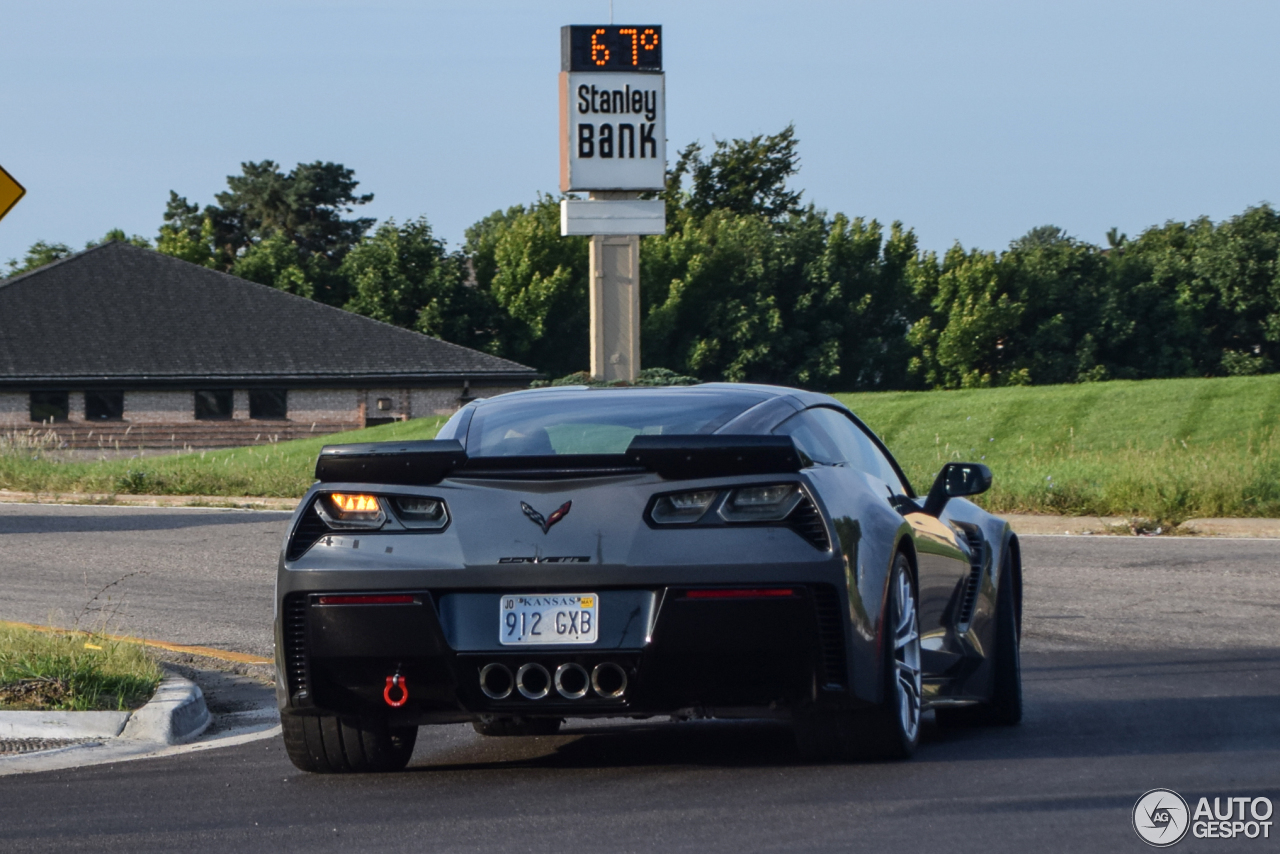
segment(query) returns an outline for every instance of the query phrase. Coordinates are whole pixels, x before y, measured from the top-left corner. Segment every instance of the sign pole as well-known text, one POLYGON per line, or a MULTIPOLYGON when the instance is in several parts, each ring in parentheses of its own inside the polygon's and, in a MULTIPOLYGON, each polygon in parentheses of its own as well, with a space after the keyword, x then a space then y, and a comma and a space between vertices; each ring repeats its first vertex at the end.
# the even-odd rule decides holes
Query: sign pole
POLYGON ((561 191, 588 191, 588 200, 563 199, 561 203, 561 234, 589 236, 590 373, 598 381, 635 383, 640 371, 639 235, 665 232, 665 205, 661 199, 640 200, 641 191, 661 190, 665 183, 665 80, 662 72, 661 26, 610 26, 571 26, 562 28, 562 69, 560 77, 561 191))
MULTIPOLYGON (((591 235, 589 259, 590 291, 590 370, 593 378, 601 381, 634 383, 638 377, 640 365, 639 235, 591 235)), ((590 199, 616 200, 622 198, 635 198, 639 193, 620 191, 590 193, 590 199)))

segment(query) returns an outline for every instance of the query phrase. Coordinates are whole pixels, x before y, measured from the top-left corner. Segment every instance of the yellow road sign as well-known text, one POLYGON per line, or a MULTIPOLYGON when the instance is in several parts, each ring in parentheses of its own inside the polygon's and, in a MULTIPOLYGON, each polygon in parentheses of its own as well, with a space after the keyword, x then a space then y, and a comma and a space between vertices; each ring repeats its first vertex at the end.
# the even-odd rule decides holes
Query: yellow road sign
POLYGON ((0 167, 0 220, 4 217, 17 203, 25 194, 26 190, 7 171, 0 167))

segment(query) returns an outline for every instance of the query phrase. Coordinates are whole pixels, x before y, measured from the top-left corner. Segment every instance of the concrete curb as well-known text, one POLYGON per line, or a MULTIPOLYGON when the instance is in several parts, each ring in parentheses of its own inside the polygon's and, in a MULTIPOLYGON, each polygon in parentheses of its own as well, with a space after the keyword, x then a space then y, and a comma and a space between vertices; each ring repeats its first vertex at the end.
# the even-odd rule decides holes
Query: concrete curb
MULTIPOLYGON (((1112 535, 1155 534, 1147 529, 1149 522, 1135 527, 1135 520, 1123 517, 1080 516, 1076 517, 1027 514, 997 514, 1008 520, 1015 533, 1026 535, 1112 535)), ((1250 538, 1280 538, 1280 519, 1252 518, 1217 518, 1213 519, 1190 519, 1171 529, 1160 531, 1160 535, 1250 538)))
POLYGON ((107 711, 84 712, 50 711, 0 711, 0 739, 67 739, 112 738, 118 736, 124 729, 130 717, 131 712, 107 711))
POLYGON ((184 743, 197 737, 210 725, 211 717, 200 688, 194 682, 175 674, 168 674, 162 680, 151 700, 135 712, 38 712, 10 711, 0 712, 0 738, 84 739, 88 738, 119 739, 166 746, 184 743))
POLYGON ((197 737, 209 726, 211 719, 202 691, 194 682, 175 674, 169 674, 164 678, 150 701, 131 715, 121 734, 121 738, 169 745, 185 743, 197 737))
POLYGON ((274 510, 292 512, 300 499, 241 496, 146 495, 37 492, 25 492, 0 489, 0 503, 70 504, 104 506, 177 507, 207 509, 274 510))

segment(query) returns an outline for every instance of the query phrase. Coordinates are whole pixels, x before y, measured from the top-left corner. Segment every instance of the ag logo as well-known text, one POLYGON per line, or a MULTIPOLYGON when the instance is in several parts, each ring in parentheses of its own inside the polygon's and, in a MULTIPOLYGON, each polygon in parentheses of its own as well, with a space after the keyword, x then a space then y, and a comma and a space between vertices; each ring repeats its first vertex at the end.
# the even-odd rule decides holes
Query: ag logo
POLYGON ((1169 847, 1180 841, 1186 834, 1190 824, 1188 807, 1184 799, 1177 793, 1168 789, 1153 789, 1140 796, 1133 809, 1132 820, 1134 829, 1143 841, 1155 847, 1169 847))

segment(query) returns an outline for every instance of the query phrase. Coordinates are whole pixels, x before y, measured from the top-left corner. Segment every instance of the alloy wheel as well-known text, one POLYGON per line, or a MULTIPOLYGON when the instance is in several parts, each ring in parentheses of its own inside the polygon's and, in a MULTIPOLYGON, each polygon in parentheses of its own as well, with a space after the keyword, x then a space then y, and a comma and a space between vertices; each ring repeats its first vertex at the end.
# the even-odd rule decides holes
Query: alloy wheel
POLYGON ((921 711, 921 682, 920 641, 917 611, 909 574, 899 567, 895 580, 893 635, 894 639, 893 657, 900 723, 903 734, 909 741, 914 741, 918 733, 921 711))

